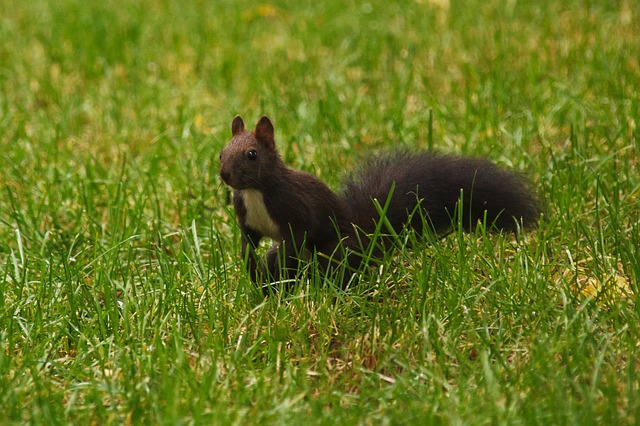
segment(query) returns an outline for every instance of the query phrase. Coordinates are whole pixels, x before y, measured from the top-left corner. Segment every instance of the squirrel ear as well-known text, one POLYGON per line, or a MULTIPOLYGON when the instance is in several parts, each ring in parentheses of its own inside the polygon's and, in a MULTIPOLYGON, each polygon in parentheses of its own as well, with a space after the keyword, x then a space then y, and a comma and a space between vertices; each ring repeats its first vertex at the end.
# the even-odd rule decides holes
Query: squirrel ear
POLYGON ((262 116, 258 122, 256 126, 255 133, 257 139, 261 141, 269 142, 274 145, 274 128, 271 122, 267 116, 262 116))
POLYGON ((232 128, 232 136, 234 136, 239 133, 243 131, 244 131, 244 123, 242 119, 238 114, 233 120, 231 130, 232 128))

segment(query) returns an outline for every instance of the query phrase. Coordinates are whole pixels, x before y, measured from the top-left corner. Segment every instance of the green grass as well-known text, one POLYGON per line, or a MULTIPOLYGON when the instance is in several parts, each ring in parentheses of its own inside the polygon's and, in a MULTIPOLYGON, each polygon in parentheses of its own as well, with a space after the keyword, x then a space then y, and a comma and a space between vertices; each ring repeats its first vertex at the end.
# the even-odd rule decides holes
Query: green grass
POLYGON ((640 184, 638 142, 640 119, 640 10, 636 1, 339 1, 312 2, 154 1, 7 0, 0 3, 0 406, 3 423, 65 424, 143 423, 298 424, 634 424, 640 421, 640 184), (547 214, 539 229, 515 240, 511 235, 454 234, 429 247, 389 258, 346 294, 330 287, 302 283, 294 293, 262 300, 248 280, 239 257, 239 233, 218 174, 218 152, 229 138, 231 118, 239 113, 251 124, 263 113, 272 117, 284 159, 293 167, 311 171, 337 189, 342 173, 370 153, 398 145, 483 156, 528 174, 544 199, 547 214))

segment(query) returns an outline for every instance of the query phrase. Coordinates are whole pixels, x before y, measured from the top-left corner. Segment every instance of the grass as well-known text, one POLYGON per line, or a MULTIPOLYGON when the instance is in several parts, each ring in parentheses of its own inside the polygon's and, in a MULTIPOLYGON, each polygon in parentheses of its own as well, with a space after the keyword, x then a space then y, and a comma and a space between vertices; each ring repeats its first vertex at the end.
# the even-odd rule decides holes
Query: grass
POLYGON ((0 406, 4 422, 43 424, 85 423, 356 424, 634 424, 640 421, 640 180, 638 156, 640 16, 634 1, 502 2, 441 1, 361 2, 328 0, 320 3, 203 1, 8 1, 0 3, 0 406), (231 117, 241 113, 249 124, 265 113, 275 121, 279 146, 288 164, 313 172, 337 189, 342 173, 370 153, 396 145, 483 156, 530 175, 547 206, 545 219, 536 231, 516 239, 508 235, 456 234, 420 251, 401 250, 346 294, 329 286, 302 283, 293 293, 263 300, 246 277, 239 256, 239 233, 218 174, 217 155, 230 136, 231 117))

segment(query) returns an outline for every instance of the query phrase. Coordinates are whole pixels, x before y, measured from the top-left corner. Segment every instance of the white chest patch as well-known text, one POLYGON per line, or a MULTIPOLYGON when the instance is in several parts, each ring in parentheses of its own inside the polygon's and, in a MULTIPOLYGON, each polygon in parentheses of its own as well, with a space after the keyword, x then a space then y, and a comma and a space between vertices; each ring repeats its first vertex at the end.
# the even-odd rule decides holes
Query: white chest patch
POLYGON ((265 236, 277 241, 281 241, 282 239, 278 225, 273 221, 266 208, 262 194, 260 191, 252 189, 246 189, 240 191, 242 195, 246 211, 246 224, 253 229, 260 232, 265 236))

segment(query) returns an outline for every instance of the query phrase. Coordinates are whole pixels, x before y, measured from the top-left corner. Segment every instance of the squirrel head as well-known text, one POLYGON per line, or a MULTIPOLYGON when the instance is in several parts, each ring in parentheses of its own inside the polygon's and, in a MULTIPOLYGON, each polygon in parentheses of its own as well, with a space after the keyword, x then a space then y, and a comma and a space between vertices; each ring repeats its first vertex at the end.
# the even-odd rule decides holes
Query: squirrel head
POLYGON ((275 147, 274 128, 268 117, 264 116, 257 123, 254 131, 246 131, 243 120, 240 116, 236 116, 233 120, 231 125, 232 137, 227 146, 222 149, 220 156, 221 169, 220 176, 226 184, 237 190, 250 189, 261 189, 268 186, 273 177, 277 177, 284 165, 275 147))

